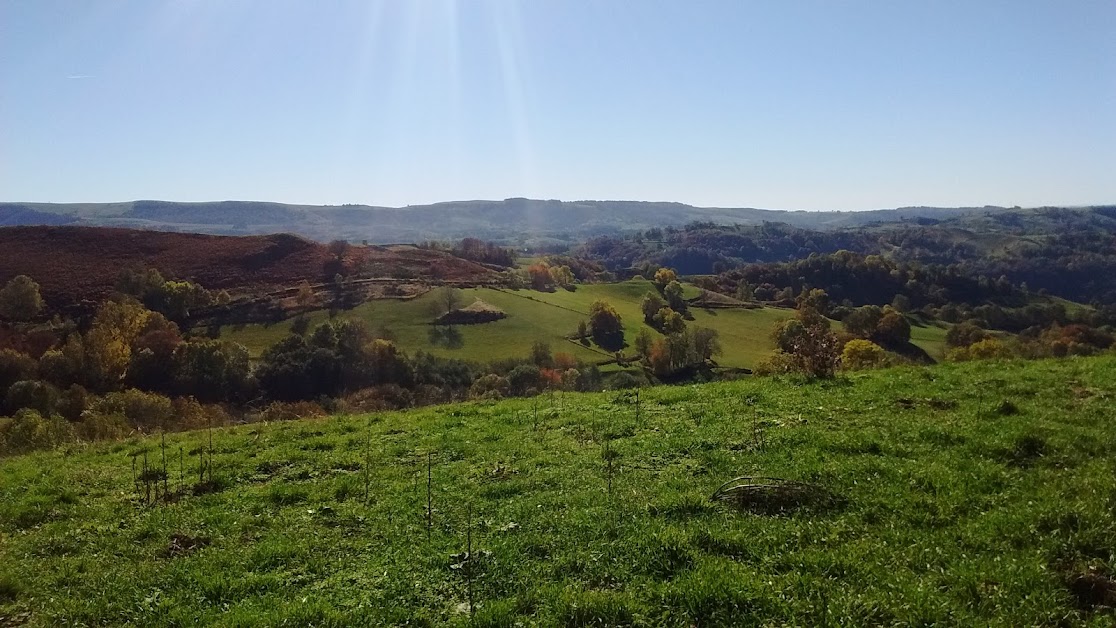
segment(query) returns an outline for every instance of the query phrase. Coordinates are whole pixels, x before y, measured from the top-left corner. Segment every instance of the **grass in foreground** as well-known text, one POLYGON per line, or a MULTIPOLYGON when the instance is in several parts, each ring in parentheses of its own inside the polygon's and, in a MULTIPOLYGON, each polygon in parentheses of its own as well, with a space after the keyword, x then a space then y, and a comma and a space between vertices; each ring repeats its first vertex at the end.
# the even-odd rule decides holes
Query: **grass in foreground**
POLYGON ((957 364, 859 373, 830 382, 769 379, 642 390, 638 410, 630 394, 556 395, 535 399, 436 407, 412 412, 230 428, 213 432, 215 484, 194 495, 197 454, 208 443, 205 431, 168 436, 170 488, 186 487, 173 502, 145 507, 132 482, 131 456, 146 450, 149 460, 160 460, 159 440, 153 438, 0 460, 0 622, 171 625, 200 622, 236 625, 530 625, 1113 625, 1102 585, 1116 574, 1116 416, 1116 358, 957 364), (740 475, 773 476, 813 483, 832 492, 837 499, 780 512, 740 512, 708 498, 721 483, 740 475), (431 457, 431 528, 427 528, 427 454, 431 457))

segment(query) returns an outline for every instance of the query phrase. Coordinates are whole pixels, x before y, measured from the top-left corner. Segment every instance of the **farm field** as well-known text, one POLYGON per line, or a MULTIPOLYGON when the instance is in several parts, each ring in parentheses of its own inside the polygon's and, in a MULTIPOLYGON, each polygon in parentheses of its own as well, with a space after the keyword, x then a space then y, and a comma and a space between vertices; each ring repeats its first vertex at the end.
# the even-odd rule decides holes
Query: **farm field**
POLYGON ((827 382, 777 378, 645 389, 635 393, 569 394, 435 407, 405 412, 244 426, 166 436, 169 500, 145 505, 145 483, 133 481, 133 459, 162 466, 160 440, 155 437, 0 459, 0 624, 275 625, 745 625, 957 625, 962 626, 1113 625, 1116 578, 1116 357, 967 363, 852 373, 827 382), (709 498, 722 483, 739 476, 768 476, 807 483, 799 492, 758 488, 736 507, 709 498), (197 486, 198 460, 210 450, 213 481, 197 486))
POLYGON ((922 349, 932 358, 936 361, 941 360, 946 350, 945 336, 950 326, 946 323, 940 322, 921 324, 911 321, 911 343, 922 349))
MULTIPOLYGON (((443 337, 433 337, 431 306, 434 296, 430 293, 408 301, 378 300, 368 302, 337 316, 363 320, 373 329, 388 328, 399 345, 408 352, 422 351, 479 362, 526 356, 536 341, 549 342, 553 351, 566 351, 585 361, 601 361, 609 357, 606 352, 566 340, 565 336, 576 331, 578 322, 587 319, 590 303, 602 298, 614 306, 621 315, 627 341, 631 343, 644 325, 639 307, 640 301, 647 292, 654 289, 650 282, 640 279, 620 283, 579 285, 575 291, 560 290, 552 293, 524 290, 515 291, 480 288, 462 290, 462 305, 468 305, 477 297, 508 313, 507 319, 478 325, 459 325, 454 328, 461 336, 452 344, 443 337)), ((773 323, 795 315, 792 310, 765 308, 756 310, 693 310, 694 320, 687 324, 716 329, 721 335, 724 354, 717 359, 721 365, 750 368, 774 349, 769 336, 773 323)), ((226 326, 221 337, 243 344, 255 358, 289 332, 292 320, 268 325, 226 326)), ((311 313, 311 327, 328 319, 327 311, 311 313)))

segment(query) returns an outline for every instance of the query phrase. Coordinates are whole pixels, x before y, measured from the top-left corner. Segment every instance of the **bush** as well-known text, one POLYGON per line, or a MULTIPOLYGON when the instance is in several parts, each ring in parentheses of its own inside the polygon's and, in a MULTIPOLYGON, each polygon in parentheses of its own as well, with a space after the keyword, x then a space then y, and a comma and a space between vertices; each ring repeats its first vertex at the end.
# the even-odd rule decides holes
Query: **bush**
POLYGON ((347 396, 341 401, 340 410, 346 413, 362 413, 402 409, 414 405, 414 396, 410 391, 395 384, 384 384, 384 385, 369 387, 358 391, 347 396))
POLYGON ((89 441, 104 440, 115 440, 123 438, 130 434, 133 430, 126 417, 122 414, 117 413, 105 414, 94 412, 86 412, 80 421, 74 425, 75 434, 83 440, 89 441))
POLYGON ((1002 359, 1014 357, 1014 352, 1005 344, 996 338, 987 338, 968 347, 952 349, 946 356, 947 361, 960 361, 1002 359))
POLYGON ((171 400, 172 412, 176 429, 195 429, 210 425, 217 426, 231 423, 231 417, 220 405, 203 405, 192 397, 178 397, 171 400))
POLYGON ((861 339, 854 339, 846 343, 841 356, 841 367, 848 370, 857 370, 881 367, 886 365, 888 361, 887 354, 883 348, 870 341, 861 339))
POLYGON ((787 369, 804 373, 813 377, 824 378, 831 377, 835 371, 840 355, 840 350, 838 338, 830 329, 829 321, 812 308, 806 307, 797 311, 796 318, 775 324, 772 337, 779 351, 758 368, 762 371, 768 371, 772 373, 787 372, 787 369))
POLYGON ((470 388, 468 396, 472 399, 499 399, 509 394, 511 386, 508 379, 495 374, 487 374, 476 379, 470 388))
POLYGON ((61 417, 45 418, 34 410, 26 409, 19 411, 13 419, 0 425, 0 452, 11 454, 25 453, 30 451, 51 449, 75 439, 72 426, 61 417))
POLYGON ((630 371, 620 371, 608 377, 606 383, 606 388, 610 390, 618 390, 636 388, 648 385, 648 380, 642 374, 630 371))
POLYGON ((53 415, 58 398, 58 392, 56 388, 44 382, 36 380, 24 380, 16 382, 10 386, 5 397, 5 406, 8 413, 13 414, 22 408, 32 409, 42 415, 47 416, 53 415))
POLYGON ((276 401, 268 405, 256 414, 253 418, 258 421, 267 422, 287 421, 326 416, 326 412, 321 406, 314 402, 302 401, 288 403, 276 401))
POLYGON ((129 389, 121 392, 110 393, 92 403, 87 414, 112 415, 123 415, 131 426, 142 431, 152 431, 156 429, 173 429, 178 427, 174 420, 174 414, 171 400, 164 396, 135 389, 129 389))
POLYGON ((962 322, 951 327, 947 332, 945 338, 947 346, 955 348, 967 347, 990 337, 985 330, 974 324, 969 322, 962 322))
POLYGON ((779 375, 791 373, 798 371, 798 367, 795 359, 792 355, 782 351, 777 351, 757 364, 753 370, 753 374, 762 376, 779 375))
POLYGON ((0 354, 0 396, 5 395, 9 387, 17 381, 34 379, 37 364, 33 359, 22 353, 9 349, 1 349, 0 354))

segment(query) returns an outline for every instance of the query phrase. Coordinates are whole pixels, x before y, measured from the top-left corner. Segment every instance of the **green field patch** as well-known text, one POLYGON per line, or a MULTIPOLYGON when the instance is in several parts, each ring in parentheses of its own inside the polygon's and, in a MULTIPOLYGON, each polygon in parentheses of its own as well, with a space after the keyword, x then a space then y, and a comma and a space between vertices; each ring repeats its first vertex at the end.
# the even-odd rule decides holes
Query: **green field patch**
MULTIPOLYGON (((420 351, 482 363, 503 359, 527 357, 534 342, 549 342, 553 351, 567 352, 586 362, 601 362, 609 359, 609 352, 566 339, 577 331, 578 323, 587 320, 591 303, 602 299, 613 305, 621 316, 628 348, 642 328, 651 329, 643 323, 640 303, 644 295, 656 289, 650 281, 639 279, 618 283, 578 285, 574 291, 561 289, 551 292, 481 288, 461 290, 463 306, 480 299, 508 313, 508 318, 488 323, 456 326, 449 329, 432 325, 435 295, 429 293, 410 300, 374 300, 336 315, 341 318, 362 320, 374 331, 385 330, 408 354, 420 351)), ((775 348, 769 336, 774 323, 794 315, 794 311, 780 308, 695 310, 690 325, 715 329, 720 335, 724 353, 716 359, 722 366, 751 368, 775 348)), ((245 345, 253 357, 258 358, 264 350, 290 333, 292 319, 270 324, 233 325, 222 328, 222 337, 245 345)), ((329 320, 329 313, 323 310, 309 314, 310 328, 329 320)))

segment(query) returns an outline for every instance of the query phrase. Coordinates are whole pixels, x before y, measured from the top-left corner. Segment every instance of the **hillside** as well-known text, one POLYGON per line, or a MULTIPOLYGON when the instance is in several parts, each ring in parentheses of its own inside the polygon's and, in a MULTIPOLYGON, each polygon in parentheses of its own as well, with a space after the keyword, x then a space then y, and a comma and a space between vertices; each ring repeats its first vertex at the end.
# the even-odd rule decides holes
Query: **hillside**
MULTIPOLYGON (((287 234, 237 237, 106 228, 59 226, 51 227, 0 227, 0 284, 22 273, 39 282, 44 299, 51 307, 62 307, 86 300, 99 300, 111 291, 121 270, 139 264, 155 268, 168 278, 196 281, 207 288, 250 293, 290 287, 305 279, 314 282, 329 282, 338 271, 335 255, 320 243, 287 234)), ((482 266, 447 254, 407 246, 377 247, 351 247, 345 255, 344 267, 351 270, 366 269, 380 276, 420 277, 467 280, 484 278, 491 273, 482 266)))
MULTIPOLYGON (((436 296, 430 293, 411 300, 375 300, 339 314, 339 318, 362 320, 373 330, 386 330, 402 349, 412 354, 421 351, 483 363, 493 360, 526 357, 535 342, 548 342, 554 351, 569 352, 582 361, 595 362, 610 358, 610 354, 566 339, 588 315, 590 304, 596 300, 606 300, 621 314, 626 341, 631 344, 642 329, 652 329, 643 322, 640 304, 643 296, 655 288, 649 280, 635 279, 619 283, 579 285, 575 291, 542 292, 527 290, 516 291, 479 288, 462 290, 462 299, 466 304, 478 299, 494 305, 509 315, 505 319, 485 324, 455 326, 449 336, 442 328, 433 328, 431 309, 436 296)), ((751 309, 703 309, 694 307, 689 325, 717 330, 724 351, 716 360, 725 367, 752 368, 775 348, 770 335, 774 324, 794 315, 794 310, 770 307, 751 309)), ((290 333, 293 319, 277 323, 225 326, 221 336, 246 346, 255 358, 290 333)), ((944 351, 945 326, 913 325, 911 342, 935 359, 944 351)), ((309 314, 311 328, 329 319, 325 310, 309 314)))
POLYGON ((91 226, 105 226, 228 234, 294 233, 323 241, 340 238, 377 243, 415 242, 473 237, 503 241, 517 241, 532 238, 582 238, 592 235, 680 225, 696 221, 729 224, 759 225, 765 222, 781 222, 804 228, 829 229, 922 218, 934 220, 993 211, 999 208, 944 208, 918 207, 856 212, 817 212, 732 208, 708 208, 668 202, 532 200, 520 197, 497 201, 457 201, 397 208, 360 205, 324 206, 242 201, 188 203, 146 200, 118 203, 0 203, 0 224, 55 224, 68 221, 91 226))
POLYGON ((160 440, 147 438, 0 460, 0 624, 281 625, 663 625, 1069 625, 1112 626, 1116 601, 1116 429, 1110 400, 1116 392, 1116 358, 956 364, 858 373, 830 382, 763 379, 695 386, 661 387, 630 393, 575 394, 428 408, 411 412, 337 418, 167 435, 168 501, 145 505, 148 486, 134 480, 134 463, 161 464, 160 440), (806 483, 779 489, 757 487, 735 506, 709 499, 719 485, 738 476, 767 476, 806 483), (197 484, 198 458, 212 452, 212 481, 197 484))
MULTIPOLYGON (((562 290, 551 293, 524 290, 511 291, 482 288, 462 290, 463 302, 469 303, 478 298, 499 308, 509 315, 505 319, 484 324, 455 326, 451 332, 432 326, 431 306, 435 295, 428 294, 413 300, 375 300, 338 315, 342 318, 364 320, 372 330, 387 330, 401 348, 411 354, 421 351, 483 363, 499 359, 522 358, 528 355, 534 342, 548 342, 554 351, 567 352, 584 361, 597 362, 611 358, 610 353, 566 340, 588 316, 589 306, 594 300, 604 299, 614 306, 621 315, 627 340, 630 344, 645 325, 638 306, 642 297, 654 288, 650 282, 640 279, 616 284, 581 285, 573 293, 562 290)), ((793 316, 794 311, 779 308, 702 310, 694 308, 691 325, 715 329, 719 332, 725 353, 716 359, 724 366, 750 368, 774 349, 770 336, 773 323, 793 316)), ((223 327, 223 337, 245 345, 255 357, 290 333, 292 319, 269 325, 256 324, 223 327)), ((311 328, 328 319, 328 312, 320 311, 310 315, 311 328)), ((925 349, 936 355, 941 346, 941 338, 929 341, 925 349)))
POLYGON ((831 229, 768 223, 764 225, 695 223, 679 228, 655 228, 622 235, 611 234, 588 239, 573 249, 573 255, 591 259, 615 271, 646 265, 670 267, 685 275, 713 274, 752 263, 782 263, 845 250, 865 255, 880 255, 899 263, 921 266, 958 266, 967 274, 992 280, 1003 276, 1015 284, 1026 283, 1033 292, 1039 290, 1084 303, 1116 304, 1116 206, 1100 206, 1083 208, 1044 208, 977 212, 940 219, 919 218, 908 222, 888 222, 831 229))

